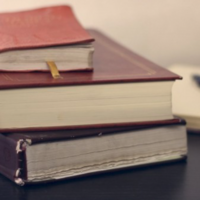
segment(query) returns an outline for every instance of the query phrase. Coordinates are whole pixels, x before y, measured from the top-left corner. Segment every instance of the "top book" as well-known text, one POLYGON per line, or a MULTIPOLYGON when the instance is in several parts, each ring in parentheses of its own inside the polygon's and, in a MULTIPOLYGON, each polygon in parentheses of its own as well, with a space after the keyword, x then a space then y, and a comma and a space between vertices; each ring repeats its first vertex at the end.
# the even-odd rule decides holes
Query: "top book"
POLYGON ((94 50, 90 43, 95 40, 80 24, 75 17, 70 7, 68 6, 56 6, 54 7, 50 7, 20 12, 2 13, 0 15, 0 36, 1 40, 0 45, 0 70, 7 71, 29 71, 40 70, 44 71, 49 69, 44 61, 55 61, 58 67, 59 71, 78 70, 87 68, 91 69, 92 55, 94 50))
POLYGON ((53 79, 49 73, 34 72, 30 73, 11 73, 6 72, 0 73, 0 129, 2 132, 27 130, 50 130, 72 128, 116 126, 123 125, 132 125, 149 121, 157 121, 173 119, 171 104, 171 92, 172 86, 175 80, 181 77, 169 71, 126 49, 97 31, 92 30, 90 33, 95 39, 94 45, 95 49, 94 60, 94 68, 93 72, 61 72, 62 79, 53 79))

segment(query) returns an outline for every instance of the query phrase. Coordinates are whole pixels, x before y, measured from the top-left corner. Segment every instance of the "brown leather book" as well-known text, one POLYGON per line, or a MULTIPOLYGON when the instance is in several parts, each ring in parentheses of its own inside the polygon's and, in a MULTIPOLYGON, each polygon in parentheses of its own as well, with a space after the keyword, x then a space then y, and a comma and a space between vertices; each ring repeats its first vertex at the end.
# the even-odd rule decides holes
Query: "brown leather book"
POLYGON ((16 12, 0 13, 0 71, 48 71, 48 67, 45 61, 54 61, 56 64, 59 71, 82 70, 92 70, 92 55, 94 50, 90 43, 95 40, 81 25, 77 20, 72 10, 69 6, 51 6, 32 10, 16 12))
POLYGON ((79 176, 130 167, 159 163, 176 161, 181 159, 185 159, 187 155, 186 129, 182 121, 177 119, 172 121, 166 121, 159 124, 143 125, 137 125, 130 127, 123 127, 97 128, 55 131, 0 134, 0 172, 20 186, 21 185, 41 182, 54 181, 61 179, 79 176))
POLYGON ((94 47, 95 47, 94 64, 94 68, 93 72, 79 72, 61 73, 62 79, 53 79, 49 73, 34 72, 30 73, 8 73, 4 72, 0 73, 0 130, 4 132, 14 131, 39 130, 48 130, 63 129, 110 126, 133 125, 137 123, 167 120, 173 119, 171 108, 171 89, 173 84, 176 79, 180 79, 181 77, 124 48, 101 33, 93 30, 89 33, 95 38, 94 47))

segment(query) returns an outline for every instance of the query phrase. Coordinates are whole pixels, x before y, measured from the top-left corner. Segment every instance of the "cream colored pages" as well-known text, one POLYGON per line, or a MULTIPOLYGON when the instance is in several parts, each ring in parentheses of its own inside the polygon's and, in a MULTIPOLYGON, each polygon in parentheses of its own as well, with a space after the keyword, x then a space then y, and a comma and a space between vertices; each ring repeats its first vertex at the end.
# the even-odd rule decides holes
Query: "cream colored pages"
POLYGON ((85 44, 83 45, 60 46, 55 47, 41 48, 21 50, 16 50, 8 51, 0 53, 0 71, 18 71, 22 72, 33 71, 49 71, 48 65, 45 63, 48 61, 54 61, 59 71, 70 71, 83 70, 87 70, 92 68, 92 63, 94 48, 89 44, 85 44))
POLYGON ((173 86, 172 93, 172 102, 173 114, 181 117, 185 118, 187 122, 187 126, 190 128, 196 129, 200 129, 200 88, 193 78, 193 75, 198 74, 196 75, 200 75, 200 66, 182 65, 174 65, 169 67, 170 70, 182 76, 184 80, 177 80, 173 86))

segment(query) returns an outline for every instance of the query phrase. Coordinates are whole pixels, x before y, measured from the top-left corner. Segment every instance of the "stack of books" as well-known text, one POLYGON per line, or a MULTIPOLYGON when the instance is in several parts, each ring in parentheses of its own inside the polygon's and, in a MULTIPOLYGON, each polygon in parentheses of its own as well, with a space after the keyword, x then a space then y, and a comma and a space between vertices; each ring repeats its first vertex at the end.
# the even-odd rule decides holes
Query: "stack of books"
MULTIPOLYGON (((59 73, 62 78, 54 79, 49 73, 30 70, 34 72, 1 72, 0 87, 0 132, 0 172, 19 185, 41 182, 53 181, 66 178, 142 165, 185 159, 187 155, 187 148, 185 123, 179 119, 173 117, 171 101, 171 90, 175 80, 181 77, 153 63, 121 46, 98 31, 90 30, 86 40, 91 42, 95 38, 91 52, 95 49, 95 55, 91 58, 93 62, 93 71, 63 72, 59 73)), ((59 6, 31 11, 27 12, 41 12, 47 14, 58 14, 65 13, 70 10, 68 6, 59 6)), ((83 37, 82 33, 77 30, 73 36, 83 37)), ((25 55, 27 50, 17 50, 21 55, 25 55)), ((33 62, 35 66, 35 56, 39 50, 34 48, 35 52, 33 62)), ((61 20, 63 16, 50 18, 61 20)), ((15 57, 15 51, 5 53, 11 54, 15 57)), ((8 58, 8 64, 12 69, 12 65, 8 58)), ((27 68, 31 62, 27 60, 27 68)), ((45 55, 46 49, 41 49, 45 55)), ((17 65, 21 63, 17 61, 17 65)))

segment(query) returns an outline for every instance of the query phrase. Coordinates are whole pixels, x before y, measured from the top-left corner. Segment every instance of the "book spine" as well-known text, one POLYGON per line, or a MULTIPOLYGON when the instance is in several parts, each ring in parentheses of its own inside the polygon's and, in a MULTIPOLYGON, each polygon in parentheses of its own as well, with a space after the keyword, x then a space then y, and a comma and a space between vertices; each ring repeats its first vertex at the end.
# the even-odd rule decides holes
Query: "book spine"
POLYGON ((1 134, 0 135, 0 173, 1 173, 8 178, 13 181, 17 184, 22 186, 23 185, 24 185, 26 177, 27 176, 26 169, 25 142, 22 140, 20 140, 16 141, 1 134))

